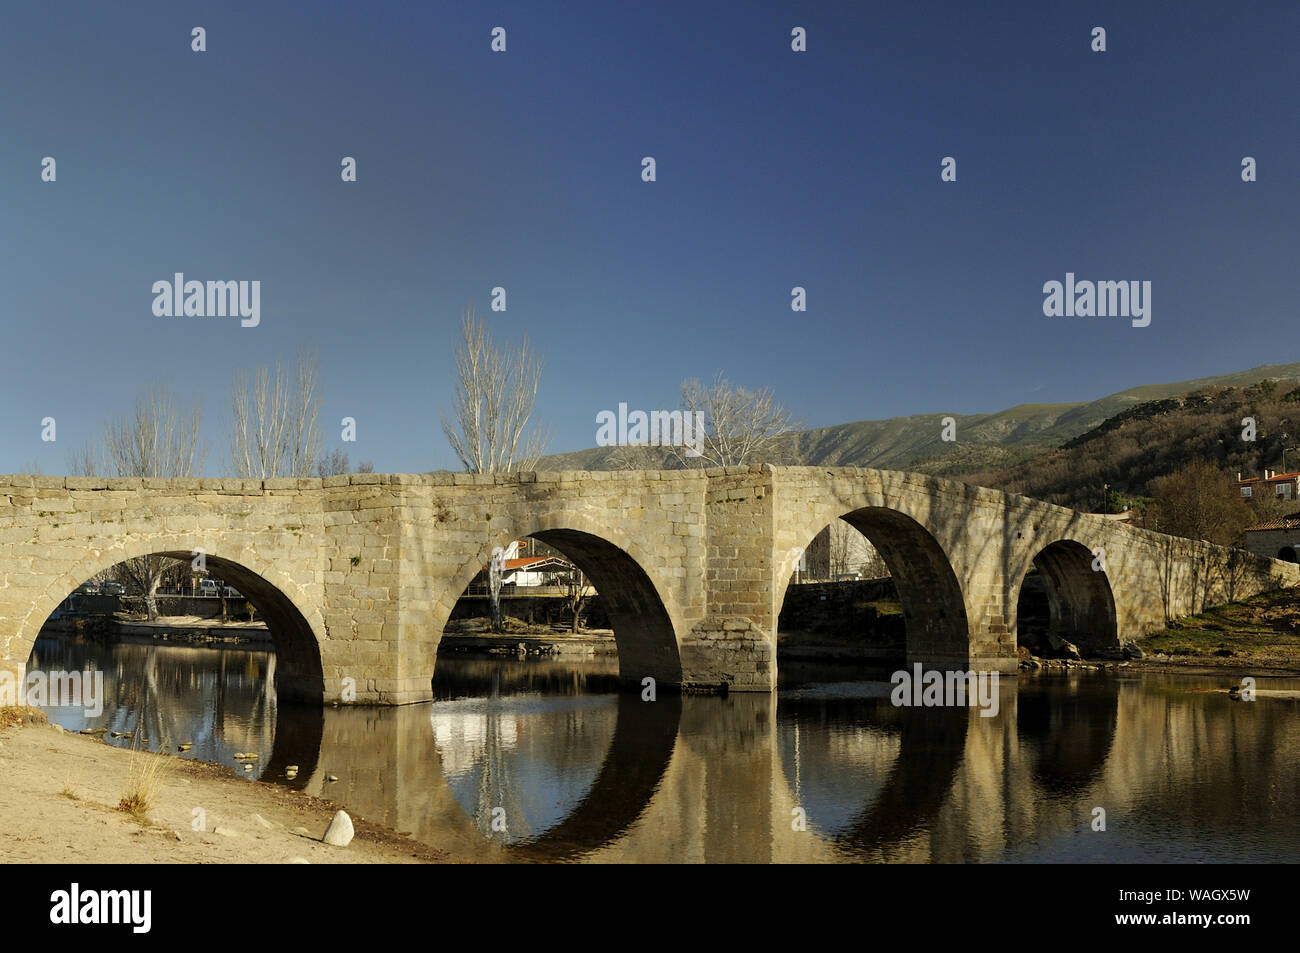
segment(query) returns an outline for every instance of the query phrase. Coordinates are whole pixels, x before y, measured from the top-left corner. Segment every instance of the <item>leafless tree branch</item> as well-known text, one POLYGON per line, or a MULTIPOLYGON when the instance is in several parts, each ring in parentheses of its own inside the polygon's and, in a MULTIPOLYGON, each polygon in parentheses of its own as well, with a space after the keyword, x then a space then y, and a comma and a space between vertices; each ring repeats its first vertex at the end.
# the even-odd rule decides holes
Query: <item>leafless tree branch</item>
POLYGON ((533 412, 541 374, 541 359, 529 349, 526 339, 516 353, 504 353, 492 342, 482 321, 476 319, 471 308, 465 314, 462 326, 463 342, 457 353, 457 384, 453 421, 443 415, 442 424, 448 440, 466 470, 478 473, 511 472, 534 469, 544 449, 545 433, 535 428, 530 431, 528 425, 533 412))

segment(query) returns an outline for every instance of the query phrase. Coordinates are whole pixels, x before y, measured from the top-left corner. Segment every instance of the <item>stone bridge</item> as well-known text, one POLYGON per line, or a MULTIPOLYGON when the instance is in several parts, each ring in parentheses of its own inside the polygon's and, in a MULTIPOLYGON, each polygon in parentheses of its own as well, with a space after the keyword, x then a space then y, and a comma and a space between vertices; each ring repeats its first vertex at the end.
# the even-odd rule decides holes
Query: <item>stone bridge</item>
POLYGON ((1026 572, 1037 567, 1048 593, 1052 632, 1094 654, 1117 656, 1126 643, 1174 618, 1300 579, 1300 566, 1159 534, 1019 496, 915 474, 852 468, 762 466, 699 471, 388 475, 362 474, 314 479, 118 479, 0 475, 0 670, 20 676, 47 615, 81 582, 125 559, 156 553, 187 559, 202 550, 209 569, 239 589, 261 611, 277 643, 277 688, 283 697, 337 703, 352 684, 357 703, 394 704, 427 700, 443 627, 462 592, 499 546, 530 535, 558 548, 584 571, 601 594, 615 631, 622 679, 633 684, 652 676, 663 689, 769 691, 776 687, 776 621, 799 553, 826 524, 840 517, 864 533, 881 553, 895 579, 906 622, 908 661, 943 669, 1016 670, 1017 599, 1026 572))

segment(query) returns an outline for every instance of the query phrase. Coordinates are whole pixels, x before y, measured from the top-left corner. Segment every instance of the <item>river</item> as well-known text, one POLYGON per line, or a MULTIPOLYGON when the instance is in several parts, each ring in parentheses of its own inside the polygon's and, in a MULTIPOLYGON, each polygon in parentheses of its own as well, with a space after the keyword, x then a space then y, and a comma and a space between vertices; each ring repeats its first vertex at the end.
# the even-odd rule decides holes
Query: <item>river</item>
MULTIPOLYGON (((1278 699, 1237 702, 1223 693, 1235 676, 1075 673, 1002 678, 995 717, 967 708, 902 708, 890 704, 887 674, 784 665, 777 694, 641 698, 612 690, 618 662, 440 658, 433 703, 392 708, 306 708, 276 703, 273 653, 244 647, 206 648, 125 641, 107 645, 72 636, 41 636, 28 671, 102 671, 107 699, 98 716, 72 708, 47 708, 50 718, 71 731, 94 727, 133 735, 104 740, 224 764, 238 777, 281 784, 338 801, 350 811, 463 857, 492 861, 667 862, 1294 862, 1300 859, 1300 702, 1278 699), (257 753, 250 771, 233 755, 257 753)), ((1259 679, 1260 688, 1300 689, 1300 679, 1259 679)))

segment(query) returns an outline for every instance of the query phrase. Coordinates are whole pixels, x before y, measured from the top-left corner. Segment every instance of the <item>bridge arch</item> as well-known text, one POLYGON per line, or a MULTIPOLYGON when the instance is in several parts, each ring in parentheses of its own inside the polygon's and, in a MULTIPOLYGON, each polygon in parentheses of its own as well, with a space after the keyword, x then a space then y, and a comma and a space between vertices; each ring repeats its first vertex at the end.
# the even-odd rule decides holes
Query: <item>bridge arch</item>
POLYGON ((517 523, 515 530, 502 530, 456 573, 439 602, 437 617, 440 630, 455 604, 477 574, 490 561, 494 550, 516 539, 536 538, 560 551, 591 580, 613 627, 619 662, 620 679, 631 684, 651 675, 662 686, 678 686, 683 681, 679 632, 683 631, 681 612, 669 587, 655 580, 645 567, 656 565, 649 554, 637 542, 578 514, 557 514, 538 518, 530 523, 517 523))
MULTIPOLYGON (((1120 647, 1115 601, 1104 564, 1089 547, 1075 540, 1061 538, 1041 548, 1033 558, 1032 565, 1041 579, 1048 610, 1046 637, 1051 645, 1059 640, 1075 644, 1083 653, 1102 654, 1116 651, 1120 647)), ((1016 625, 1018 642, 1022 634, 1022 614, 1030 610, 1025 582, 1029 575, 1027 570, 1022 575, 1016 591, 1016 625)))
POLYGON ((51 580, 21 623, 9 654, 25 662, 42 627, 52 612, 86 579, 130 559, 148 556, 163 556, 189 562, 197 550, 203 551, 207 567, 241 592, 265 619, 276 650, 276 683, 277 697, 319 703, 324 695, 321 643, 325 640, 325 627, 318 607, 307 597, 297 583, 251 549, 217 545, 218 552, 211 551, 212 542, 199 539, 128 539, 105 549, 95 550, 51 580))
POLYGON ((804 545, 790 550, 777 560, 777 578, 775 584, 775 609, 779 615, 799 553, 822 528, 838 517, 864 535, 883 559, 894 581, 906 625, 907 656, 928 662, 964 664, 970 650, 970 629, 963 591, 947 552, 927 527, 917 518, 891 506, 871 504, 839 512, 832 512, 811 521, 802 528, 804 545))

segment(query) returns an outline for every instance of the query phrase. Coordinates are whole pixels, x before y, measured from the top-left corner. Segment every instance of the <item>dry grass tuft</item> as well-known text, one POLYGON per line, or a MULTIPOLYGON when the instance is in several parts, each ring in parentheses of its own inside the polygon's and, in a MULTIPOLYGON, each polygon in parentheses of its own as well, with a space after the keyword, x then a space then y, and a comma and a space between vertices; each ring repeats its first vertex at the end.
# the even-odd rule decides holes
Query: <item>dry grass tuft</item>
POLYGON ((147 823, 150 810, 156 805, 168 767, 168 762, 165 756, 141 752, 137 749, 133 751, 129 769, 126 789, 117 808, 142 823, 147 823))
POLYGON ((14 726, 48 724, 48 718, 43 712, 36 708, 25 705, 19 706, 0 706, 0 730, 14 726))

